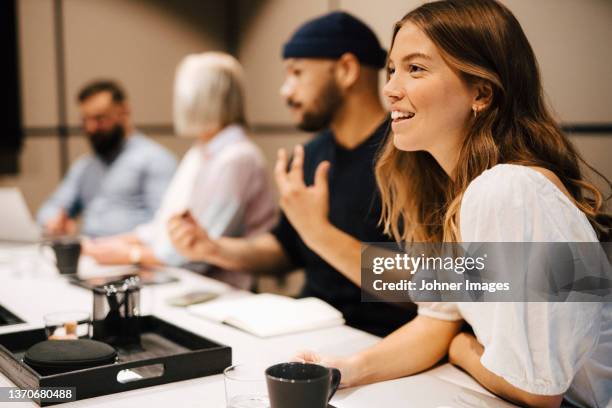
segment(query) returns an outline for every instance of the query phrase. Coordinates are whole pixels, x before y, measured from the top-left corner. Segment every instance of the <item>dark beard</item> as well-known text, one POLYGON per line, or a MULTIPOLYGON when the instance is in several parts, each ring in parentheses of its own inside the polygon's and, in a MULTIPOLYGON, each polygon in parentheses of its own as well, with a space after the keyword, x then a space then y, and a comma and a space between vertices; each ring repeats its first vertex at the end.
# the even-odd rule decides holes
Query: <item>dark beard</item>
POLYGON ((99 131, 88 135, 89 142, 97 157, 106 163, 109 164, 116 159, 122 149, 125 138, 125 130, 121 125, 117 125, 109 131, 99 131))
POLYGON ((310 132, 316 132, 329 127, 336 113, 343 102, 341 92, 335 82, 331 78, 325 85, 316 101, 315 101, 313 110, 305 112, 302 120, 297 126, 299 129, 310 132))

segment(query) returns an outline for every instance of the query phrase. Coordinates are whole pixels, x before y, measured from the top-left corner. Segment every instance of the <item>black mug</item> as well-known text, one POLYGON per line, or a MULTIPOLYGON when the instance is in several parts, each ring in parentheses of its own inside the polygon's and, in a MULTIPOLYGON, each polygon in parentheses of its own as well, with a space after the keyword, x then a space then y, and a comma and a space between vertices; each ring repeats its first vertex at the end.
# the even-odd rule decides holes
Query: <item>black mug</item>
POLYGON ((55 256, 55 264, 60 274, 72 275, 77 273, 79 260, 81 252, 81 244, 79 238, 70 238, 67 237, 63 238, 59 238, 44 242, 43 245, 49 246, 53 249, 55 256))
POLYGON ((266 369, 266 380, 271 408, 326 408, 330 400, 338 388, 341 378, 340 371, 335 368, 329 368, 314 364, 293 362, 276 364, 266 369))

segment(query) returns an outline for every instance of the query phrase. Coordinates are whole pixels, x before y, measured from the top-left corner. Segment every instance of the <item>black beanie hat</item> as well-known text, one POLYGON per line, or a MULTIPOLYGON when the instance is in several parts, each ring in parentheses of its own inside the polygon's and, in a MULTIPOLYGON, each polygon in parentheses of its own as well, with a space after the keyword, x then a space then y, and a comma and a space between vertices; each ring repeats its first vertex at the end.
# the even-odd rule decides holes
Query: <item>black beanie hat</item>
POLYGON ((354 54, 361 63, 379 69, 385 66, 386 52, 381 46, 375 34, 365 23, 345 12, 333 12, 309 21, 300 26, 284 46, 282 55, 283 59, 292 58, 325 58, 336 59, 346 52, 354 54))

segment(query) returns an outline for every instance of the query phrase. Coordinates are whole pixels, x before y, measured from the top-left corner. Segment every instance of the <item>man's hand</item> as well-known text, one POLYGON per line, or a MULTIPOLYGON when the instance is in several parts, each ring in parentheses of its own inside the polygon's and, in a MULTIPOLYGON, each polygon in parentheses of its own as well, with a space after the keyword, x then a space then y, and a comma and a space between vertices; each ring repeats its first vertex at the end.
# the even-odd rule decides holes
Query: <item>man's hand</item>
POLYGON ((216 243, 210 239, 206 231, 198 225, 197 221, 193 217, 189 211, 185 213, 176 215, 170 218, 168 222, 168 232, 170 240, 177 251, 182 255, 192 261, 199 261, 210 262, 211 257, 215 255, 218 251, 218 247, 216 243))
POLYGON ((77 226, 76 221, 70 218, 65 210, 61 209, 56 216, 47 221, 44 227, 45 233, 49 235, 55 236, 60 235, 71 235, 76 234, 77 230, 77 226))
POLYGON ((290 170, 286 171, 288 160, 285 149, 279 149, 275 170, 275 178, 280 194, 280 206, 290 222, 303 239, 308 245, 322 229, 329 224, 328 217, 329 206, 328 171, 331 163, 325 161, 321 162, 315 172, 314 184, 310 186, 305 186, 303 173, 304 153, 303 146, 299 145, 294 148, 294 154, 290 170))

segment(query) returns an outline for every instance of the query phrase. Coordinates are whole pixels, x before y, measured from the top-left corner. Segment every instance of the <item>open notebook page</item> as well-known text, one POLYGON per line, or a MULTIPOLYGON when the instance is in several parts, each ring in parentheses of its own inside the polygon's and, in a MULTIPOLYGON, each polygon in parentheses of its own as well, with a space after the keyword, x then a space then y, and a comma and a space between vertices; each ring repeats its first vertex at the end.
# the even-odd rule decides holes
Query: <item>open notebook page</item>
POLYGON ((344 320, 340 312, 320 299, 314 298, 293 299, 288 297, 270 294, 261 294, 247 297, 229 300, 219 300, 200 305, 190 306, 189 311, 198 316, 211 320, 228 324, 260 337, 268 337, 330 327, 344 324, 344 320))

